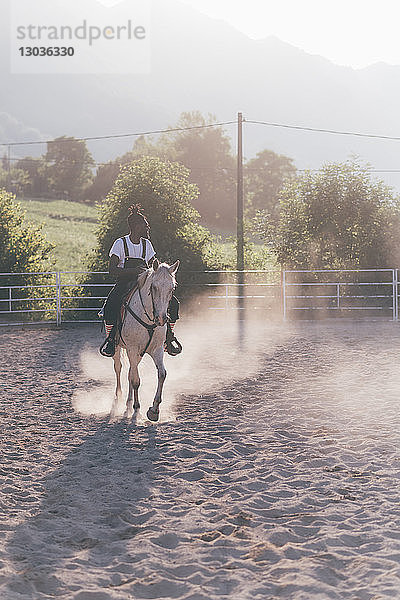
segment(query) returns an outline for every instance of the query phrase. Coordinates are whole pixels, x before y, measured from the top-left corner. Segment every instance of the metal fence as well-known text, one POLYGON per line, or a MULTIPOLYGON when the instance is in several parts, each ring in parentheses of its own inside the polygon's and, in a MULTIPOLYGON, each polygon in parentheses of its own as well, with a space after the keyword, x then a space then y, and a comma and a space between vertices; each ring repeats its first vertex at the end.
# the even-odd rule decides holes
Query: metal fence
MULTIPOLYGON (((349 315, 382 316, 398 321, 399 289, 399 274, 397 269, 364 269, 360 270, 298 270, 270 271, 262 270, 181 272, 179 279, 180 296, 190 297, 198 307, 213 311, 237 310, 242 311, 280 314, 284 318, 308 318, 349 315)), ((0 325, 23 324, 53 324, 98 322, 97 314, 113 284, 105 272, 68 271, 36 273, 0 273, 0 325)))
MULTIPOLYGON (((55 324, 100 322, 97 315, 114 283, 110 281, 107 272, 67 271, 36 273, 0 273, 0 325, 45 324, 55 324)), ((281 271, 248 270, 250 271, 214 271, 186 272, 181 274, 179 286, 180 294, 195 300, 197 305, 208 310, 242 310, 247 307, 251 310, 281 310, 281 271)))
POLYGON ((396 321, 398 320, 399 291, 399 274, 397 269, 363 269, 359 270, 286 270, 282 272, 283 318, 287 318, 290 313, 301 313, 309 315, 319 311, 324 316, 331 316, 335 313, 340 316, 363 312, 369 316, 387 316, 396 321))

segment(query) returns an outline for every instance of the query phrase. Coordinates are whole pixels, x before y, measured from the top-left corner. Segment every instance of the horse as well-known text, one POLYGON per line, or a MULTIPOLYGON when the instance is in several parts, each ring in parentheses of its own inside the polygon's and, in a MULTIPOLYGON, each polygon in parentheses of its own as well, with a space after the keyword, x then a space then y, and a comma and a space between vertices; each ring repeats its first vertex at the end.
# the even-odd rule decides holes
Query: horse
POLYGON ((119 402, 122 395, 121 382, 121 349, 125 349, 129 362, 129 371, 128 375, 129 387, 126 408, 127 414, 132 413, 132 404, 135 411, 140 408, 139 393, 140 380, 138 370, 138 366, 145 352, 151 356, 157 369, 158 377, 158 385, 152 406, 147 410, 147 418, 152 421, 157 421, 159 417, 159 409, 162 399, 162 392, 166 374, 164 363, 164 344, 166 337, 168 306, 176 285, 175 274, 179 267, 179 260, 170 266, 155 259, 151 267, 139 275, 136 288, 130 298, 125 305, 125 312, 119 340, 113 359, 116 378, 115 403, 119 402))

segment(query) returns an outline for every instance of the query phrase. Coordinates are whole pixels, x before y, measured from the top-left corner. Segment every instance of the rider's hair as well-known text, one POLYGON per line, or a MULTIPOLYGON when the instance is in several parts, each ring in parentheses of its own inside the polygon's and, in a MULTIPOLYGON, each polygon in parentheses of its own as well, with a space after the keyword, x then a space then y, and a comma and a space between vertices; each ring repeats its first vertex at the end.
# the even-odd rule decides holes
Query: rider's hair
POLYGON ((145 222, 149 226, 146 216, 143 214, 141 204, 134 204, 129 207, 127 221, 130 229, 133 229, 136 225, 145 222))

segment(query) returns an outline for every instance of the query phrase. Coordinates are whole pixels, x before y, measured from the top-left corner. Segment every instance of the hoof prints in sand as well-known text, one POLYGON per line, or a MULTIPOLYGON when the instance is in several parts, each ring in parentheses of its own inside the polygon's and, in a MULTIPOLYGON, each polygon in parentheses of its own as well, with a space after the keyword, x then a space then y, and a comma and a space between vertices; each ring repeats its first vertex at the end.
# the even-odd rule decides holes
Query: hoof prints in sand
POLYGON ((71 397, 80 381, 78 359, 83 332, 94 353, 99 340, 91 330, 38 332, 33 339, 29 332, 4 333, 3 396, 1 407, 1 490, 0 595, 8 599, 57 597, 80 600, 138 598, 183 598, 195 600, 225 597, 245 599, 287 598, 356 599, 400 598, 400 534, 395 527, 399 516, 400 410, 399 336, 393 324, 365 324, 356 326, 302 325, 262 359, 258 374, 208 393, 183 397, 175 407, 177 422, 138 426, 134 421, 84 417, 72 411, 71 397), (14 350, 18 343, 18 366, 14 350))

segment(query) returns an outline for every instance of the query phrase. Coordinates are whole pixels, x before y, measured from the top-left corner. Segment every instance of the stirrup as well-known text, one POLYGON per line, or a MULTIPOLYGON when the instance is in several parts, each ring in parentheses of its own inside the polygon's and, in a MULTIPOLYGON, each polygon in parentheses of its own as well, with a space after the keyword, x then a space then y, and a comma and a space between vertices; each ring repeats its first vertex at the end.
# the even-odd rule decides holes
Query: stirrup
POLYGON ((174 335, 170 322, 168 320, 167 327, 166 338, 164 344, 164 349, 169 355, 174 356, 180 354, 182 351, 182 346, 179 342, 174 335))
POLYGON ((165 350, 169 355, 174 356, 180 354, 182 351, 182 346, 180 343, 172 333, 172 336, 167 336, 167 338, 165 342, 165 350))
POLYGON ((106 357, 113 357, 115 353, 116 349, 115 339, 111 339, 109 335, 105 340, 101 346, 99 350, 100 354, 106 357), (107 351, 106 346, 110 346, 110 347, 107 351))
POLYGON ((166 343, 166 351, 169 355, 174 356, 180 354, 182 351, 182 346, 178 340, 174 337, 173 339, 167 342, 166 343))

